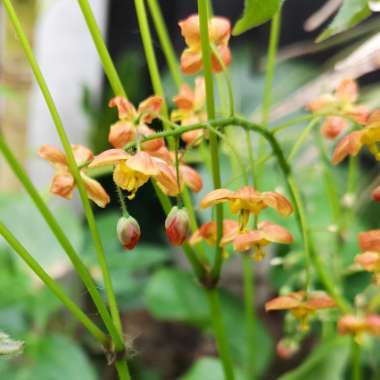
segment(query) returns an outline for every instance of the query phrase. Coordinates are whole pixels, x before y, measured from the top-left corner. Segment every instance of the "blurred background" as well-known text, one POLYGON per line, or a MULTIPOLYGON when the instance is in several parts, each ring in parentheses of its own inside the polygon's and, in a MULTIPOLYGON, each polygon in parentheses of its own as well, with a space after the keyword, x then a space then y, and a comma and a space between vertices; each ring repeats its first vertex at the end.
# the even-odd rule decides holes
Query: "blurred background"
MULTIPOLYGON (((134 378, 143 380, 170 379, 218 380, 222 378, 219 362, 215 358, 215 345, 210 337, 206 303, 200 290, 188 273, 180 252, 168 246, 163 231, 163 215, 151 188, 145 186, 130 205, 130 211, 139 221, 143 231, 143 241, 132 255, 122 251, 115 237, 115 224, 120 214, 116 201, 108 210, 96 212, 106 247, 113 279, 125 321, 134 378)), ((375 14, 351 30, 318 44, 313 42, 324 29, 341 2, 337 0, 287 0, 283 7, 280 43, 274 88, 274 103, 271 114, 273 124, 302 113, 305 104, 322 93, 331 91, 341 78, 357 78, 361 86, 361 101, 373 109, 380 105, 379 73, 380 59, 379 16, 375 14)), ((107 134, 117 115, 106 106, 112 94, 102 71, 101 65, 77 3, 69 0, 13 0, 31 41, 71 141, 90 146, 96 154, 108 147, 107 134)), ((104 366, 103 355, 39 282, 11 255, 4 244, 0 241, 0 330, 26 342, 25 354, 10 360, 0 360, 0 379, 73 380, 114 379, 113 369, 104 366)), ((47 192, 52 172, 50 167, 36 157, 37 148, 46 143, 59 147, 59 141, 43 98, 34 82, 20 45, 0 5, 0 130, 52 207, 76 248, 80 251, 101 287, 101 280, 87 229, 82 220, 79 201, 68 202, 51 198, 47 192)), ((70 292, 96 320, 94 308, 57 243, 4 161, 0 158, 0 216, 51 274, 60 279, 70 292)), ((152 94, 152 90, 133 3, 125 0, 92 0, 91 4, 130 99, 135 104, 152 94)), ((298 366, 315 343, 312 335, 307 341, 303 351, 287 362, 276 356, 274 346, 283 333, 281 315, 264 315, 263 303, 285 285, 291 287, 302 278, 299 246, 279 254, 288 259, 285 275, 270 265, 270 258, 256 268, 257 312, 259 319, 256 337, 258 348, 258 371, 262 379, 278 379, 284 373, 298 366)), ((270 25, 266 23, 237 38, 232 38, 233 62, 230 70, 238 113, 256 118, 260 110, 270 25)), ((223 277, 223 303, 237 363, 244 357, 241 346, 245 330, 239 324, 245 315, 240 302, 242 281, 239 262, 233 259, 226 267, 223 277)), ((330 224, 331 217, 326 211, 323 185, 314 183, 321 170, 316 163, 316 154, 308 141, 296 166, 310 201, 308 205, 317 229, 330 224)), ((177 22, 196 11, 196 1, 159 0, 176 51, 180 54, 184 46, 177 22)), ((326 380, 343 379, 344 365, 335 367, 349 359, 346 351, 317 365, 325 370, 317 376, 326 380)), ((243 0, 215 0, 214 14, 227 16, 234 24, 243 11, 243 0)), ((155 35, 154 39, 169 104, 176 90, 168 74, 160 44, 155 35)), ((378 178, 372 159, 364 155, 361 159, 363 188, 378 178)), ((359 229, 374 223, 375 213, 368 213, 363 203, 359 229)), ((281 135, 284 145, 289 146, 305 125, 281 135)), ((275 164, 263 187, 278 187, 275 164)), ((115 192, 111 179, 106 175, 100 179, 111 195, 115 192)), ((349 280, 356 287, 369 278, 356 277, 349 280)), ((204 170, 205 189, 201 196, 210 188, 210 180, 204 170)), ((233 170, 226 164, 224 172, 226 182, 233 170)), ((297 379, 313 379, 304 372, 297 379)), ((337 169, 337 178, 344 177, 343 170, 337 169)), ((352 244, 349 255, 354 256, 356 247, 352 244)), ((244 137, 237 134, 234 138, 238 141, 244 137)))

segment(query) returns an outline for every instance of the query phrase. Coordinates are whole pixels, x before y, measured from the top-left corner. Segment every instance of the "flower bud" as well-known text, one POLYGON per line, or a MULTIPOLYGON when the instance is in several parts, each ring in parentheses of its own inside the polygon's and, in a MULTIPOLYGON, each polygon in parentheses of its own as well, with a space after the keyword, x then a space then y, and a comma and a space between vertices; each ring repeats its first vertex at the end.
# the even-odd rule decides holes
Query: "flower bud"
POLYGON ((377 186, 372 192, 372 199, 377 202, 380 202, 380 186, 377 186))
POLYGON ((140 238, 141 234, 140 227, 137 221, 133 217, 130 216, 126 217, 122 217, 118 220, 117 227, 117 235, 120 242, 124 247, 124 248, 128 250, 132 250, 137 244, 140 238))
POLYGON ((171 209, 171 210, 166 219, 165 224, 166 233, 170 241, 174 245, 178 245, 178 246, 182 245, 189 236, 191 232, 190 229, 190 221, 188 213, 184 208, 180 209, 176 206, 171 209))
POLYGON ((282 359, 286 360, 291 358, 298 352, 299 348, 299 344, 295 341, 292 340, 288 338, 283 338, 277 343, 276 350, 278 356, 282 359))

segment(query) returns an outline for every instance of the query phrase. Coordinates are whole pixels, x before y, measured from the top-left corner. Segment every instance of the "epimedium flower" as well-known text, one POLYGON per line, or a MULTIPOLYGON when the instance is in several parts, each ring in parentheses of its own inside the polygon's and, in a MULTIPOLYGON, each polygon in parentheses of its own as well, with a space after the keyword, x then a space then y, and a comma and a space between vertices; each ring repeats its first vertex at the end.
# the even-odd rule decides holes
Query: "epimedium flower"
MULTIPOLYGON (((182 85, 178 94, 173 99, 177 109, 172 112, 171 117, 172 121, 179 122, 184 126, 203 122, 207 121, 207 113, 205 107, 206 92, 205 91, 205 81, 203 77, 197 77, 195 81, 195 86, 194 90, 186 84, 182 85)), ((186 132, 181 135, 182 140, 188 145, 190 144, 194 144, 201 141, 201 138, 204 134, 203 129, 197 129, 192 131, 186 132)))
POLYGON ((187 210, 184 208, 179 208, 176 206, 174 206, 169 213, 165 221, 165 230, 169 240, 172 244, 177 246, 181 246, 190 235, 191 233, 190 223, 190 219, 187 210))
POLYGON ((138 189, 146 183, 151 177, 159 174, 159 169, 149 154, 142 151, 138 152, 134 155, 131 155, 120 149, 110 149, 96 156, 89 166, 91 168, 99 167, 109 165, 115 165, 115 168, 113 172, 113 179, 116 185, 130 193, 128 197, 129 199, 133 199, 138 189))
POLYGON ((358 237, 359 243, 360 248, 362 252, 355 257, 355 262, 365 269, 366 271, 374 273, 375 280, 377 284, 380 284, 380 229, 377 229, 359 233, 358 237))
MULTIPOLYGON (((71 199, 73 191, 75 187, 75 180, 69 168, 66 155, 58 149, 46 144, 38 150, 38 155, 52 164, 55 168, 55 172, 50 187, 50 192, 54 194, 67 199, 71 199)), ((109 196, 99 182, 89 177, 86 173, 86 169, 82 168, 80 172, 88 197, 100 207, 104 208, 110 202, 110 198, 109 196)), ((82 145, 72 145, 73 154, 77 165, 80 166, 92 160, 94 156, 92 152, 86 147, 82 145)))
POLYGON ((364 335, 369 334, 369 335, 378 336, 380 335, 380 316, 373 314, 362 315, 346 314, 339 319, 337 326, 338 332, 342 335, 350 335, 354 336, 357 343, 361 343, 363 339, 364 335))
POLYGON ((357 83, 353 80, 349 79, 345 79, 340 82, 335 90, 333 94, 324 94, 315 100, 307 104, 306 107, 309 111, 316 113, 321 112, 341 115, 344 117, 338 116, 328 116, 321 127, 321 132, 324 137, 328 139, 334 139, 348 128, 349 124, 344 116, 354 119, 359 124, 365 124, 368 116, 368 110, 365 106, 356 104, 358 99, 359 91, 357 83))
MULTIPOLYGON (((271 243, 284 244, 291 244, 293 241, 293 237, 287 229, 279 225, 267 221, 263 221, 259 223, 257 230, 253 230, 238 233, 233 239, 233 247, 238 252, 246 252, 253 249, 253 256, 256 261, 261 261, 265 257, 265 253, 262 248, 271 243)), ((222 243, 226 243, 225 239, 222 243)))
POLYGON ((249 214, 259 215, 262 210, 269 207, 275 209, 280 214, 284 216, 289 216, 293 210, 291 205, 287 198, 278 192, 260 192, 249 186, 245 186, 239 190, 235 191, 227 189, 216 189, 207 194, 202 200, 200 204, 200 208, 207 208, 223 202, 228 202, 233 213, 239 213, 240 230, 243 230, 247 224, 249 219, 249 214))
POLYGON ((303 331, 307 331, 309 328, 309 318, 319 310, 336 307, 335 301, 324 292, 320 291, 315 291, 306 293, 305 291, 290 292, 289 294, 277 297, 267 302, 265 306, 266 311, 289 310, 294 317, 300 321, 300 326, 303 331))
MULTIPOLYGON (((150 124, 160 111, 163 101, 162 97, 158 96, 152 96, 140 103, 137 110, 132 103, 122 96, 118 96, 110 100, 109 105, 111 107, 117 107, 118 113, 119 121, 112 125, 108 137, 110 144, 115 148, 122 148, 127 144, 141 138, 152 135, 156 132, 146 124, 150 124)), ((164 139, 155 139, 150 141, 144 142, 141 146, 143 150, 150 151, 155 151, 164 145, 164 139)))
MULTIPOLYGON (((194 14, 183 20, 178 23, 180 27, 182 36, 183 36, 188 47, 183 52, 181 56, 181 68, 184 74, 194 74, 200 71, 203 65, 202 58, 199 15, 194 14)), ((224 66, 228 66, 230 63, 232 58, 230 49, 228 45, 231 34, 231 25, 229 20, 223 17, 213 17, 209 20, 208 27, 210 44, 215 48, 224 66)), ((212 55, 212 68, 214 72, 219 72, 223 70, 218 58, 213 52, 212 55)))
POLYGON ((380 152, 377 145, 380 140, 380 110, 376 110, 370 114, 366 123, 365 127, 359 130, 352 132, 343 138, 337 145, 334 151, 332 159, 332 164, 337 164, 344 160, 348 156, 356 156, 365 144, 376 159, 376 160, 380 160, 380 152))
POLYGON ((131 216, 124 216, 118 219, 117 226, 117 235, 120 242, 126 250, 132 250, 136 246, 139 241, 141 236, 141 232, 140 227, 136 219, 131 216))

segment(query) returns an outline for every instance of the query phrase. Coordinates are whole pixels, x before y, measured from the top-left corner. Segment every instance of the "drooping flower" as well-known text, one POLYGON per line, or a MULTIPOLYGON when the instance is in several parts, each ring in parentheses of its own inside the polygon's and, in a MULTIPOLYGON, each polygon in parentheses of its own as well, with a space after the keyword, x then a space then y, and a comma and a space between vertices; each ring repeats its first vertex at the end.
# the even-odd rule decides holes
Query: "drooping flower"
POLYGON ((265 253, 262 248, 271 243, 284 244, 291 244, 293 241, 293 237, 287 229, 279 225, 267 221, 263 221, 259 223, 257 230, 251 230, 246 232, 242 232, 236 235, 233 239, 233 243, 234 249, 238 252, 246 252, 252 249, 254 250, 253 255, 256 261, 261 261, 265 257, 265 253))
POLYGON ((124 217, 119 218, 117 225, 117 235, 120 242, 126 250, 132 250, 137 244, 140 239, 141 233, 140 227, 136 219, 131 216, 126 217, 122 216, 124 217))
POLYGON ((380 336, 380 316, 374 314, 362 315, 358 315, 348 314, 341 317, 337 324, 338 332, 342 335, 353 335, 358 343, 360 343, 364 335, 367 334, 375 336, 380 336))
POLYGON ((166 235, 168 236, 169 240, 172 244, 177 246, 181 246, 190 235, 191 231, 190 226, 190 219, 187 210, 184 208, 179 208, 176 206, 174 206, 169 213, 166 219, 165 224, 166 235))
MULTIPOLYGON (((136 140, 137 139, 149 136, 155 133, 155 131, 146 125, 150 124, 160 111, 163 101, 162 97, 156 96, 152 96, 140 103, 137 110, 125 97, 118 96, 110 100, 109 105, 111 107, 116 107, 118 111, 119 121, 112 125, 109 134, 109 143, 115 148, 122 148, 127 144, 136 140)), ((153 140, 144 142, 141 146, 143 150, 150 151, 155 151, 164 145, 164 139, 155 139, 153 140)))
POLYGON ((335 301, 325 293, 321 291, 316 291, 307 293, 304 291, 300 291, 296 292, 293 292, 286 295, 277 297, 267 302, 265 306, 266 311, 283 310, 289 310, 294 317, 298 319, 302 330, 307 331, 309 328, 309 318, 321 309, 332 308, 336 306, 335 301))
MULTIPOLYGON (((205 82, 203 77, 197 77, 195 81, 195 90, 191 89, 186 83, 181 86, 179 94, 174 97, 173 100, 177 108, 177 109, 172 112, 171 119, 175 122, 180 122, 182 126, 190 125, 207 121, 207 113, 205 107, 205 101, 206 97, 205 88, 205 82)), ((204 133, 203 129, 197 129, 192 131, 186 132, 181 135, 182 140, 187 144, 193 144, 197 142, 201 143, 201 138, 204 133)))
POLYGON ((113 174, 113 179, 116 184, 117 185, 124 190, 128 191, 130 194, 128 198, 133 199, 138 189, 146 183, 151 177, 159 174, 159 169, 149 154, 142 151, 138 152, 134 155, 131 155, 120 149, 110 149, 96 156, 89 166, 92 168, 110 165, 116 165, 113 174))
MULTIPOLYGON (((45 144, 39 149, 38 153, 40 157, 50 162, 55 167, 55 172, 50 187, 50 192, 67 199, 71 199, 73 191, 75 187, 75 181, 73 176, 69 169, 65 154, 59 150, 49 145, 45 144)), ((105 207, 110 202, 110 198, 100 183, 88 176, 84 168, 79 171, 89 198, 95 202, 100 207, 105 207)), ((74 157, 77 165, 80 166, 92 160, 93 158, 93 153, 86 147, 82 145, 72 145, 74 157)))
POLYGON ((313 101, 307 104, 306 107, 309 111, 317 113, 319 112, 342 115, 343 117, 339 116, 331 116, 326 119, 321 128, 321 132, 324 137, 328 139, 334 139, 342 132, 348 128, 348 122, 344 117, 353 118, 358 124, 365 124, 368 116, 368 109, 364 106, 355 104, 357 103, 359 92, 358 84, 353 80, 347 79, 341 81, 333 94, 325 94, 313 101))
POLYGON ((356 156, 365 144, 376 160, 380 160, 380 152, 377 145, 380 141, 380 109, 371 113, 364 128, 360 130, 352 132, 342 139, 337 145, 333 154, 332 161, 333 164, 337 164, 344 160, 348 156, 356 156))
POLYGON ((359 245, 362 252, 355 257, 355 262, 365 269, 366 271, 374 273, 374 278, 376 283, 379 284, 380 282, 380 230, 378 229, 359 233, 358 237, 359 241, 359 245))
MULTIPOLYGON (((183 52, 181 56, 181 69, 186 74, 194 74, 200 71, 203 65, 202 58, 200 31, 200 23, 198 15, 192 15, 178 23, 181 29, 182 36, 183 36, 188 47, 183 52)), ((209 20, 208 28, 210 45, 214 46, 224 66, 228 66, 232 59, 230 50, 228 44, 231 33, 231 25, 228 19, 221 17, 214 17, 209 20)), ((221 65, 217 56, 212 52, 212 68, 214 72, 219 72, 223 70, 223 66, 221 65)))
POLYGON ((264 209, 268 207, 275 209, 280 214, 284 216, 289 216, 293 210, 290 203, 286 197, 277 192, 259 192, 252 187, 246 186, 237 191, 233 191, 228 189, 218 189, 210 192, 203 198, 200 204, 201 208, 207 208, 223 202, 228 202, 233 213, 237 213, 244 211, 257 215, 264 209))

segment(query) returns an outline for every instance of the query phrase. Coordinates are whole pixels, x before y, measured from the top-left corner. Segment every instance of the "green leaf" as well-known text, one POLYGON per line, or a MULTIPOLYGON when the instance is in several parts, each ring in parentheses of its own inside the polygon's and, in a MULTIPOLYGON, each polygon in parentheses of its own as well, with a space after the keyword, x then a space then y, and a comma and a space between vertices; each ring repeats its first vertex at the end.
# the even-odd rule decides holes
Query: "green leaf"
MULTIPOLYGON (((202 379, 213 380, 224 380, 225 378, 223 371, 222 365, 219 359, 211 357, 204 357, 195 362, 193 366, 179 379, 182 380, 198 380, 202 379)), ((235 369, 235 380, 241 380, 244 378, 241 371, 235 369)))
POLYGON ((368 5, 368 0, 344 0, 344 1, 333 21, 331 23, 323 32, 317 39, 317 43, 323 41, 332 36, 345 31, 349 29, 365 19, 371 15, 370 9, 368 5))
POLYGON ((64 379, 77 380, 96 380, 97 376, 95 371, 81 347, 66 337, 59 335, 54 335, 44 338, 34 343, 26 344, 26 348, 23 362, 12 362, 0 363, 0 379, 25 380, 30 380, 32 375, 33 379, 44 380, 60 380, 64 379))
POLYGON ((306 361, 297 368, 280 377, 279 380, 340 380, 343 378, 344 372, 349 356, 349 351, 350 343, 348 338, 344 337, 338 337, 333 340, 325 342, 319 345, 312 354, 308 357, 306 361))
POLYGON ((238 20, 233 29, 233 35, 239 35, 245 32, 250 29, 260 25, 266 22, 271 19, 278 10, 280 8, 281 2, 280 0, 245 0, 244 11, 242 17, 238 20))
POLYGON ((13 340, 6 334, 0 331, 0 357, 3 356, 7 356, 19 354, 22 352, 24 343, 20 341, 13 340))

